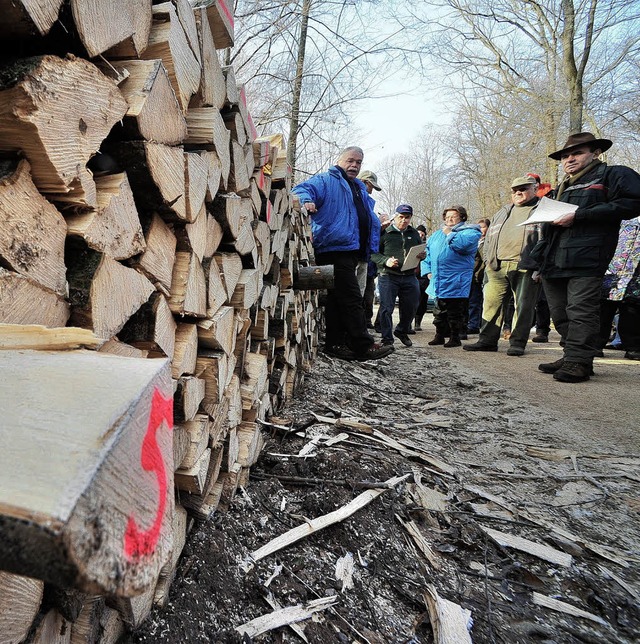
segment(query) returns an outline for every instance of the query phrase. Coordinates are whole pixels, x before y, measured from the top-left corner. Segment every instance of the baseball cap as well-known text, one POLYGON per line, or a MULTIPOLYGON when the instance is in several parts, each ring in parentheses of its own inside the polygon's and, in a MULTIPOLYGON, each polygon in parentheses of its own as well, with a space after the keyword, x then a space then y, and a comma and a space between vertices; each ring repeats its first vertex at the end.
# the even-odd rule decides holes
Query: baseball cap
POLYGON ((395 212, 399 214, 406 214, 413 215, 413 207, 408 204, 402 204, 398 205, 395 212))
POLYGON ((514 179, 511 184, 511 188, 532 184, 536 184, 536 180, 530 176, 522 176, 514 179))
POLYGON ((373 172, 368 170, 364 170, 356 177, 364 182, 367 181, 371 183, 374 189, 378 190, 382 190, 378 183, 377 175, 373 172))

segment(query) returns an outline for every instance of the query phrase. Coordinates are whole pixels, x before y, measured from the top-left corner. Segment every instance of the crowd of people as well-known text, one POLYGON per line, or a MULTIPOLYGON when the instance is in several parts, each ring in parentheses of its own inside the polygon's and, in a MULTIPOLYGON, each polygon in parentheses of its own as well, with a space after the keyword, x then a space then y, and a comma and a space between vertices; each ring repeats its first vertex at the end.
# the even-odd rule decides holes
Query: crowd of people
POLYGON ((407 203, 399 204, 392 216, 376 215, 373 193, 382 189, 374 172, 362 169, 364 152, 354 145, 342 150, 335 165, 292 189, 311 217, 312 240, 317 264, 334 266, 334 287, 328 290, 325 308, 325 353, 346 360, 381 359, 394 351, 394 339, 411 348, 411 335, 420 330, 429 302, 433 301, 434 336, 427 344, 478 352, 496 352, 500 337, 508 337, 507 356, 523 356, 535 324, 534 342, 548 342, 551 323, 560 335, 563 357, 537 367, 558 381, 574 383, 588 380, 593 374, 593 360, 606 348, 622 348, 626 359, 640 360, 640 174, 625 166, 608 164, 599 157, 611 147, 612 141, 584 132, 569 136, 563 147, 548 156, 560 162, 565 175, 555 190, 535 173, 524 173, 511 181, 511 200, 491 218, 471 222, 466 207, 453 204, 442 211, 442 226, 428 237, 425 226, 412 227, 413 207, 407 203), (379 298, 378 316, 373 320, 374 286, 377 279, 379 298), (477 333, 477 341, 462 346, 462 341, 477 333), (381 342, 376 342, 370 330, 381 333, 381 342), (616 337, 612 340, 612 324, 616 323, 616 337), (393 323, 396 304, 398 308, 397 324, 393 323))

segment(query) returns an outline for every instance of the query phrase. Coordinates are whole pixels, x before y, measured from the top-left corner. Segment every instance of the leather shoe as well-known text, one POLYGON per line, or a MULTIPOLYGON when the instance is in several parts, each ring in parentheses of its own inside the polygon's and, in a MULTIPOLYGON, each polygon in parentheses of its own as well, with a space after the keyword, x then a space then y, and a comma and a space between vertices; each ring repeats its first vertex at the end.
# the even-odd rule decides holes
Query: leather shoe
POLYGON ((427 343, 431 346, 444 345, 445 341, 445 337, 442 335, 438 333, 436 333, 433 339, 427 343))
POLYGON ((532 339, 531 341, 537 343, 545 343, 549 342, 548 335, 549 334, 540 333, 536 333, 536 334, 532 339))
POLYGON ((335 345, 331 346, 325 346, 324 353, 330 356, 344 360, 352 361, 356 359, 356 354, 350 349, 345 345, 335 345))
POLYGON ((472 351, 493 352, 497 352, 498 347, 493 345, 485 345, 478 342, 472 344, 463 345, 463 349, 467 351, 472 351))
POLYGON ((393 352, 395 348, 391 345, 383 345, 375 343, 362 353, 356 354, 355 359, 359 361, 363 361, 379 359, 387 356, 393 352))
POLYGON ((394 331, 394 336, 398 338, 403 345, 407 347, 411 347, 413 343, 406 333, 404 334, 397 331, 394 331))
POLYGON ((508 357, 509 356, 520 356, 524 355, 525 352, 523 348, 517 347, 509 347, 506 353, 508 357))
POLYGON ((593 370, 589 364, 579 363, 565 360, 561 368, 552 375, 554 379, 561 382, 574 383, 581 382, 589 380, 593 370))
MULTIPOLYGON (((554 374, 560 370, 563 366, 565 361, 564 358, 562 358, 550 363, 545 363, 539 364, 538 368, 541 372, 549 374, 554 374)), ((592 366, 589 370, 589 375, 595 375, 592 366)))

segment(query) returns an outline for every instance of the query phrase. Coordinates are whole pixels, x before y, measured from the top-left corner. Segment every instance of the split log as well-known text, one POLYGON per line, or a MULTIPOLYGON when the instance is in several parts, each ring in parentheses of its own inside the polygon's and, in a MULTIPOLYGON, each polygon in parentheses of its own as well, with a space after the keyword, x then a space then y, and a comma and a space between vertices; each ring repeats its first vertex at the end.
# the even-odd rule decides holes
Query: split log
POLYGON ((190 252, 177 252, 173 269, 171 292, 169 303, 172 312, 176 315, 189 315, 201 318, 206 317, 207 303, 206 284, 204 270, 196 255, 190 252))
POLYGON ((225 384, 227 380, 228 360, 224 353, 220 352, 207 351, 201 352, 196 361, 196 366, 195 375, 205 381, 205 395, 202 404, 202 408, 213 417, 217 411, 216 405, 222 402, 224 394, 225 384))
POLYGON ((173 227, 178 241, 177 248, 178 251, 187 252, 193 251, 197 258, 202 263, 205 257, 205 253, 207 244, 206 232, 207 226, 207 212, 203 203, 199 214, 193 222, 186 224, 184 228, 178 227, 173 227))
POLYGON ((173 4, 177 12, 178 18, 183 29, 191 50, 199 65, 201 66, 201 57, 197 26, 194 11, 189 0, 170 0, 169 2, 158 4, 154 7, 154 11, 157 15, 165 10, 162 4, 173 4))
POLYGON ((169 559, 161 571, 154 593, 153 603, 157 606, 165 606, 169 598, 169 590, 175 576, 177 565, 186 542, 188 517, 186 511, 181 505, 176 505, 172 527, 173 536, 171 553, 169 559))
POLYGON ((70 644, 93 644, 94 642, 101 641, 100 637, 101 633, 100 620, 105 609, 105 598, 102 596, 92 596, 84 604, 78 618, 72 623, 71 630, 70 644))
MULTIPOLYGON (((259 269, 259 274, 258 279, 261 283, 262 272, 262 267, 259 263, 259 257, 254 234, 253 236, 252 222, 245 220, 240 229, 236 238, 232 244, 233 248, 237 251, 239 255, 246 256, 251 256, 251 260, 249 265, 253 268, 259 269)), ((262 287, 260 282, 259 288, 262 287)))
POLYGON ((141 594, 131 597, 117 598, 115 605, 121 618, 128 627, 132 630, 138 629, 148 617, 153 607, 153 603, 157 582, 159 578, 159 573, 156 580, 141 594))
POLYGON ((179 422, 189 421, 194 418, 204 397, 205 391, 205 382, 201 379, 191 376, 183 376, 178 379, 176 391, 174 395, 174 419, 179 422))
POLYGON ((207 473, 211 456, 211 451, 208 447, 196 462, 191 468, 177 469, 174 475, 174 480, 176 488, 182 491, 202 495, 205 486, 207 473))
POLYGON ((229 177, 229 189, 243 196, 248 196, 250 192, 250 183, 245 154, 243 147, 235 141, 231 141, 231 169, 229 177))
POLYGON ((111 175, 96 177, 97 200, 98 208, 66 215, 68 235, 82 237, 90 248, 103 253, 114 259, 120 260, 129 258, 145 250, 145 240, 128 179, 125 172, 111 175))
POLYGON ((71 623, 67 620, 55 609, 50 609, 38 623, 30 640, 30 644, 70 644, 71 630, 71 623))
POLYGON ((116 122, 126 114, 127 105, 116 85, 89 62, 70 55, 64 59, 49 55, 19 61, 4 74, 5 82, 0 90, 0 149, 14 151, 21 150, 30 162, 34 181, 40 191, 53 199, 76 205, 96 206, 95 186, 86 165, 116 122))
POLYGON ((92 329, 97 336, 107 339, 117 334, 123 327, 129 318, 148 300, 154 289, 149 280, 135 270, 124 266, 113 259, 90 250, 74 253, 73 260, 69 262, 68 271, 70 298, 72 305, 70 323, 85 328, 92 329))
POLYGON ((237 106, 240 100, 240 95, 236 80, 234 68, 231 66, 222 67, 226 85, 226 100, 225 102, 227 106, 232 107, 237 106))
POLYGON ((67 227, 65 221, 56 208, 39 193, 31 177, 29 162, 21 159, 14 170, 12 163, 0 165, 0 264, 61 295, 65 293, 66 287, 64 256, 64 247, 67 227))
POLYGON ((211 107, 191 108, 186 115, 188 134, 184 143, 199 146, 213 146, 221 163, 222 183, 226 187, 228 182, 231 164, 230 147, 230 134, 218 109, 211 107))
POLYGON ((229 300, 225 288, 224 282, 217 262, 212 259, 206 259, 203 264, 203 268, 207 285, 207 309, 206 318, 212 318, 222 305, 229 300))
POLYGON ((0 568, 43 580, 62 587, 74 587, 89 593, 130 595, 143 591, 155 578, 168 550, 167 535, 173 510, 171 429, 172 423, 172 391, 168 361, 124 358, 90 351, 60 352, 0 352, 1 370, 14 376, 0 391, 0 406, 4 411, 3 422, 15 430, 1 438, 3 459, 0 490, 1 534, 0 568), (25 467, 24 455, 32 453, 34 444, 49 457, 38 460, 37 467, 25 467), (42 380, 41 373, 55 373, 57 377, 42 380))
POLYGON ((239 110, 242 117, 244 126, 247 136, 248 143, 251 143, 257 139, 257 131, 254 123, 248 108, 246 93, 244 85, 239 87, 240 100, 239 101, 239 110))
POLYGON ((100 621, 100 625, 102 630, 100 644, 117 644, 125 633, 125 625, 117 610, 106 606, 100 621))
POLYGON ((109 339, 97 351, 125 357, 145 358, 148 356, 148 352, 119 341, 114 339, 109 339))
POLYGON ((229 303, 236 309, 249 309, 257 302, 261 286, 260 281, 261 273, 256 269, 243 269, 240 274, 239 278, 229 303))
POLYGON ((221 187, 222 171, 222 164, 217 154, 214 150, 204 150, 198 152, 207 161, 208 167, 207 192, 204 200, 208 203, 214 200, 221 187))
POLYGON ((186 123, 164 66, 160 60, 124 60, 122 61, 112 61, 100 67, 105 74, 111 77, 116 73, 119 77, 126 75, 125 79, 118 86, 129 106, 122 124, 122 133, 126 139, 142 139, 167 145, 176 145, 183 142, 187 134, 186 123))
POLYGON ((260 431, 255 422, 242 422, 238 429, 238 462, 244 467, 250 467, 256 463, 264 445, 264 440, 260 431))
POLYGON ((172 364, 172 377, 176 379, 185 374, 192 375, 195 371, 198 343, 198 332, 195 324, 185 323, 178 323, 176 331, 176 336, 175 349, 172 364))
POLYGON ((106 151, 115 157, 127 174, 133 190, 134 199, 139 212, 156 212, 168 219, 187 219, 185 195, 185 162, 183 149, 150 142, 124 142, 122 143, 108 143, 104 146, 106 151))
POLYGON ((166 298, 160 293, 154 293, 148 301, 142 305, 138 311, 131 316, 118 335, 119 339, 140 350, 151 357, 161 357, 166 356, 170 359, 174 359, 176 340, 176 323, 173 318, 166 298))
POLYGON ((208 414, 196 414, 193 420, 184 422, 180 426, 186 433, 189 440, 189 445, 182 461, 179 465, 179 470, 189 469, 193 468, 204 452, 208 445, 209 439, 209 430, 210 420, 208 414))
POLYGON ((44 583, 39 580, 0 571, 0 636, 3 642, 23 642, 39 609, 43 595, 44 583))
POLYGON ((247 141, 247 138, 241 114, 234 111, 223 114, 223 119, 227 128, 230 132, 231 136, 231 140, 237 142, 243 149, 247 141))
POLYGON ((226 91, 225 80, 218 57, 209 21, 207 16, 206 9, 201 8, 194 10, 199 39, 202 68, 202 72, 199 91, 192 99, 190 107, 204 107, 208 106, 220 109, 224 106, 226 91))
POLYGON ((134 41, 136 52, 141 52, 145 49, 151 25, 151 4, 145 0, 112 0, 106 3, 99 0, 71 0, 72 16, 81 40, 91 59, 125 41, 134 41), (142 27, 141 31, 137 31, 138 27, 142 27))
POLYGON ((158 215, 154 214, 149 223, 146 232, 146 249, 132 265, 138 269, 168 297, 170 291, 177 241, 175 235, 158 215))
POLYGON ((227 415, 229 428, 236 428, 242 421, 242 401, 240 385, 240 379, 235 373, 225 391, 225 397, 228 401, 228 413, 227 415))
POLYGON ((231 300, 242 271, 242 259, 235 253, 223 253, 217 252, 213 257, 217 264, 224 283, 227 296, 227 301, 231 303, 231 300))
POLYGON ((190 99, 198 90, 200 82, 201 66, 190 44, 174 4, 169 2, 153 6, 153 21, 147 47, 141 57, 146 60, 161 59, 168 73, 169 78, 181 109, 183 113, 187 111, 190 99))
POLYGON ((258 169, 264 166, 269 162, 270 158, 271 147, 269 139, 261 137, 254 140, 252 144, 252 148, 254 159, 254 167, 258 169))
POLYGON ((195 8, 206 8, 208 18, 216 49, 225 49, 234 45, 234 24, 233 7, 228 0, 190 0, 191 5, 195 8))
POLYGON ((20 40, 34 36, 43 36, 47 34, 55 23, 64 0, 12 0, 2 2, 2 19, 0 23, 0 38, 7 41, 20 40))
POLYGON ((7 324, 36 324, 48 327, 62 327, 66 326, 70 313, 68 302, 61 296, 45 289, 41 286, 22 276, 4 269, 0 267, 0 323, 7 324))
POLYGON ((222 227, 224 241, 231 241, 236 239, 242 225, 246 220, 251 218, 251 211, 249 202, 235 194, 220 194, 213 203, 211 210, 213 215, 222 227))
POLYGON ((231 355, 235 349, 236 327, 234 308, 227 306, 223 306, 218 309, 214 315, 203 320, 198 320, 197 325, 198 341, 201 346, 208 349, 221 350, 227 355, 231 355))
POLYGON ((186 220, 189 222, 194 222, 204 207, 205 197, 208 187, 209 167, 206 159, 197 153, 185 153, 185 180, 186 202, 186 220))
POLYGON ((206 244, 204 254, 204 258, 211 258, 218 248, 223 236, 223 231, 221 226, 213 216, 207 210, 206 217, 206 244))
POLYGON ((200 520, 207 520, 213 510, 217 507, 217 503, 212 507, 210 497, 219 478, 223 454, 223 449, 221 445, 211 451, 210 461, 202 494, 190 493, 184 493, 180 494, 180 499, 184 506, 200 520))

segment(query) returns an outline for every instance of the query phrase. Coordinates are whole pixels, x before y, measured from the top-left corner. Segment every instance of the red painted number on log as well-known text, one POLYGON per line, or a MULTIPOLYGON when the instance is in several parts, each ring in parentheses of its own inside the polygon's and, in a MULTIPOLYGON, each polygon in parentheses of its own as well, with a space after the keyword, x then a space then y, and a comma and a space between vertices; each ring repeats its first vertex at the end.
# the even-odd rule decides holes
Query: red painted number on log
POLYGON ((129 516, 125 534, 124 543, 125 555, 129 560, 138 558, 149 554, 153 552, 158 541, 166 504, 167 486, 166 469, 163 456, 158 445, 156 435, 164 420, 170 430, 173 426, 173 398, 165 399, 156 387, 154 391, 147 430, 142 444, 141 457, 141 465, 145 471, 155 472, 158 483, 158 505, 154 521, 150 528, 142 531, 138 526, 134 517, 129 516))

